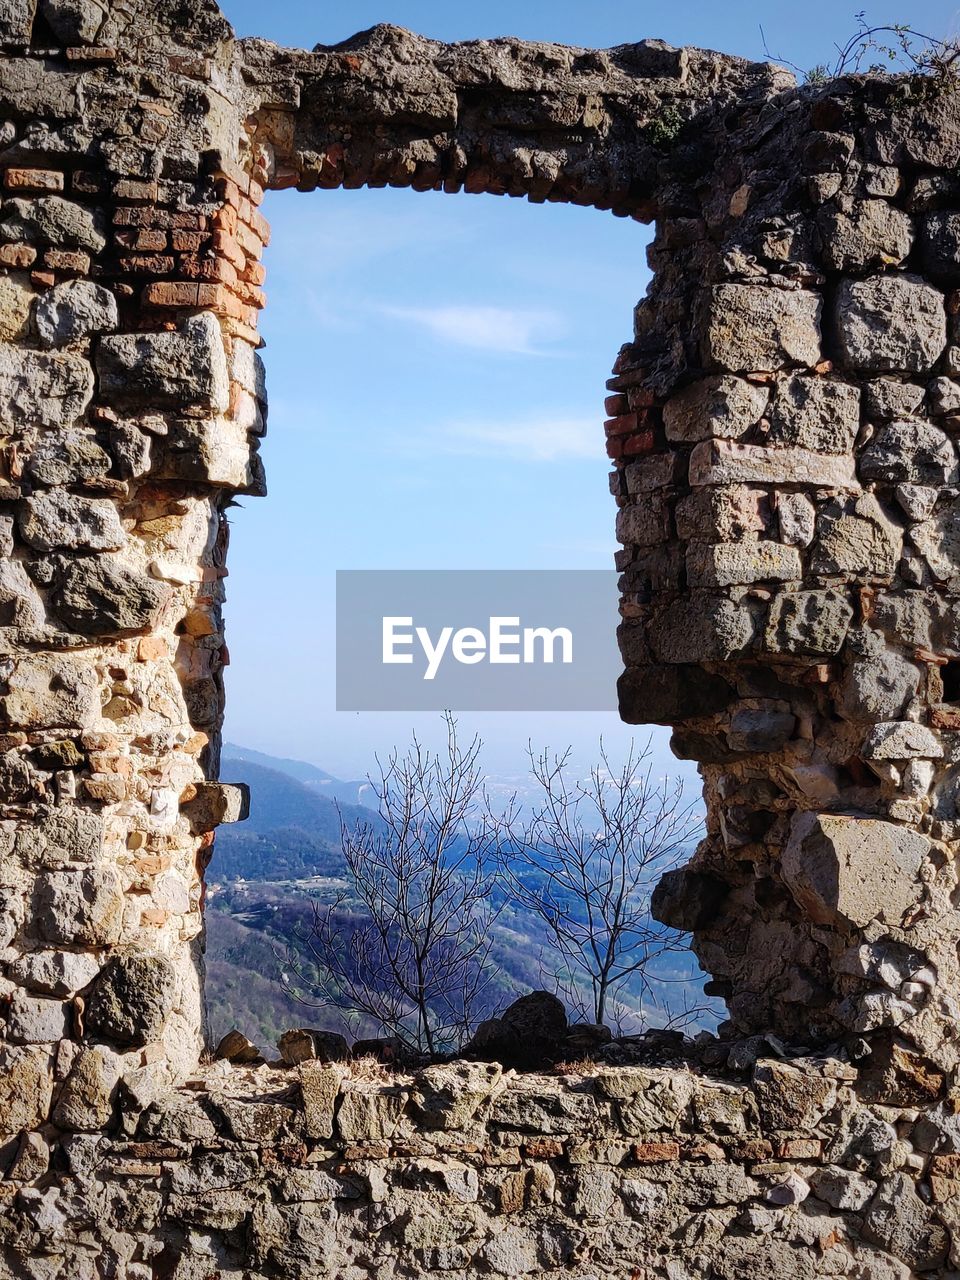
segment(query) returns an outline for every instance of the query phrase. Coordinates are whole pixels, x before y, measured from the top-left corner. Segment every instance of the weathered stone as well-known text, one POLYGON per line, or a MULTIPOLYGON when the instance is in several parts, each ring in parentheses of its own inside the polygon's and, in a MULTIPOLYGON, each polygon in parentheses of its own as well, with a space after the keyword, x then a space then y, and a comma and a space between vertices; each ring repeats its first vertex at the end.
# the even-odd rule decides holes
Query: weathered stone
POLYGON ((502 1073, 499 1063, 461 1062, 425 1068, 415 1076, 410 1096, 411 1103, 421 1123, 429 1129, 456 1131, 464 1128, 473 1121, 479 1111, 493 1096, 497 1090, 502 1073))
POLYGON ((298 1068, 300 1087, 305 1113, 306 1133, 314 1139, 329 1139, 333 1136, 334 1112, 344 1073, 342 1068, 335 1065, 327 1065, 314 1061, 305 1061, 298 1068))
POLYGON ((52 1062, 49 1050, 32 1046, 1 1046, 0 1051, 0 1134, 9 1135, 19 1134, 23 1130, 36 1130, 48 1119, 53 1087, 52 1062))
POLYGON ((890 579, 894 573, 902 551, 902 533, 886 514, 873 494, 863 494, 855 499, 834 500, 821 506, 817 520, 817 535, 812 548, 810 566, 812 573, 827 576, 839 576, 853 581, 861 577, 890 579))
POLYGON ((617 514, 616 534, 617 540, 625 545, 632 545, 650 546, 662 544, 666 541, 668 526, 668 511, 662 500, 655 495, 651 495, 636 503, 620 508, 617 514))
POLYGON ((866 735, 861 753, 864 758, 878 760, 906 760, 914 758, 941 759, 944 753, 943 747, 937 735, 925 726, 907 721, 877 723, 866 735))
POLYGON ((621 718, 627 723, 647 724, 652 723, 674 724, 683 719, 713 714, 725 708, 733 698, 733 691, 726 681, 693 665, 679 663, 648 667, 627 669, 617 682, 621 718))
POLYGON ((906 706, 918 690, 919 672, 916 666, 894 651, 886 651, 873 656, 857 658, 849 663, 842 683, 838 705, 840 713, 851 720, 871 722, 900 719, 906 706))
POLYGON ((835 1083, 816 1074, 773 1059, 764 1059, 757 1063, 753 1076, 753 1087, 765 1131, 812 1131, 837 1102, 837 1091, 835 1083))
POLYGON ((108 14, 107 6, 99 0, 40 0, 40 11, 59 40, 66 45, 95 44, 98 33, 108 14))
POLYGON ((817 294, 801 290, 790 291, 756 285, 724 284, 714 287, 710 296, 703 345, 705 363, 731 372, 772 371, 791 364, 814 365, 820 360, 820 322, 821 300, 817 294))
POLYGON ((60 1041, 67 1033, 67 1010, 62 1001, 32 997, 21 990, 13 992, 8 1010, 5 1032, 7 1040, 20 1043, 42 1043, 60 1041))
POLYGON ((110 500, 78 497, 58 489, 27 498, 24 502, 19 521, 21 535, 28 544, 36 549, 52 551, 61 548, 89 550, 112 550, 121 548, 127 540, 116 507, 110 500))
POLYGON ((89 1032, 122 1045, 141 1046, 158 1037, 173 1007, 176 981, 174 968, 166 957, 156 954, 130 952, 113 955, 100 972, 87 999, 86 1024, 89 1032))
POLYGON ((80 868, 51 873, 38 881, 34 919, 34 925, 38 937, 46 942, 71 946, 104 946, 116 944, 120 940, 124 899, 119 875, 111 866, 80 868))
POLYGON ((920 1198, 912 1179, 903 1173, 895 1173, 881 1183, 865 1212, 863 1223, 863 1234, 866 1239, 887 1249, 914 1271, 926 1271, 939 1267, 945 1262, 949 1247, 949 1235, 920 1198))
POLYGON ((768 581, 788 581, 801 579, 803 566, 797 548, 773 542, 759 541, 709 545, 704 543, 691 545, 687 553, 687 578, 692 587, 719 587, 768 581))
POLYGON ((674 485, 680 477, 682 454, 660 453, 630 463, 624 470, 624 475, 628 494, 633 495, 646 495, 674 485))
POLYGON ((843 919, 863 928, 876 918, 897 927, 923 891, 918 876, 930 850, 929 839, 907 828, 871 819, 800 812, 792 819, 789 839, 782 853, 781 874, 797 903, 815 923, 832 924, 843 919))
POLYGON ((244 821, 249 814, 249 787, 245 784, 230 784, 214 782, 192 784, 192 795, 181 802, 181 811, 190 822, 192 830, 196 833, 205 833, 215 830, 218 826, 244 821))
POLYGON ((101 391, 119 402, 147 402, 152 405, 181 407, 200 406, 214 410, 226 410, 229 396, 229 378, 220 327, 213 314, 204 313, 184 321, 178 331, 149 334, 130 334, 105 337, 99 344, 97 362, 101 391))
POLYGON ((262 1055, 258 1047, 247 1037, 237 1029, 232 1029, 221 1038, 216 1047, 214 1055, 217 1060, 223 1060, 235 1064, 245 1064, 257 1061, 262 1055))
POLYGON ((879 378, 866 383, 864 389, 864 400, 866 411, 872 420, 887 421, 905 418, 919 411, 926 389, 921 385, 888 378, 879 378))
POLYGON ((960 580, 960 499, 955 499, 934 512, 931 518, 913 527, 910 531, 910 540, 922 555, 935 579, 948 585, 952 591, 960 580))
POLYGON ((48 1173, 50 1164, 50 1149, 46 1139, 39 1133, 25 1131, 21 1134, 18 1150, 7 1176, 13 1182, 34 1182, 48 1173))
POLYGON ((336 1129, 341 1139, 347 1142, 366 1142, 389 1138, 393 1133, 406 1106, 408 1095, 405 1091, 397 1089, 388 1090, 381 1088, 373 1091, 356 1086, 342 1094, 336 1118, 336 1129))
POLYGON ((34 315, 34 320, 41 345, 48 347, 62 347, 97 334, 108 333, 116 329, 118 324, 118 310, 115 296, 105 288, 87 281, 73 280, 59 285, 43 294, 38 301, 34 315))
POLYGON ((44 486, 83 484, 100 480, 107 475, 111 467, 111 459, 104 449, 90 436, 80 432, 59 432, 55 435, 41 439, 29 455, 25 471, 31 482, 44 486))
POLYGON ((647 635, 652 652, 659 662, 692 663, 713 659, 727 660, 748 650, 755 636, 756 622, 749 608, 717 595, 697 591, 688 598, 681 598, 659 610, 650 619, 647 625, 647 635))
POLYGON ((692 443, 713 438, 738 439, 759 422, 769 399, 769 389, 732 376, 716 376, 690 385, 667 402, 663 411, 667 440, 692 443))
POLYGON ((821 211, 818 221, 823 241, 823 257, 828 267, 835 271, 861 271, 875 267, 899 265, 909 255, 914 239, 913 221, 906 213, 882 199, 856 201, 849 213, 834 207, 821 211))
POLYGON ((350 1056, 350 1049, 347 1041, 342 1035, 321 1030, 295 1029, 283 1033, 277 1042, 282 1061, 291 1067, 314 1059, 324 1062, 346 1061, 350 1056))
POLYGON ((741 708, 732 715, 726 737, 730 746, 733 750, 753 753, 779 751, 793 735, 796 725, 796 717, 788 711, 774 709, 752 708, 741 708))
POLYGON ((104 1128, 111 1119, 115 1092, 120 1076, 120 1060, 108 1050, 99 1046, 81 1050, 57 1099, 52 1118, 60 1128, 77 1132, 95 1132, 104 1128))
POLYGON ((823 455, 799 448, 770 448, 727 441, 705 441, 695 446, 690 456, 689 477, 690 485, 769 484, 793 484, 801 486, 847 489, 859 489, 853 459, 849 457, 823 455))
POLYGON ((73 630, 85 635, 127 635, 147 630, 155 621, 158 614, 170 597, 170 589, 166 584, 153 580, 111 556, 99 556, 72 562, 65 571, 62 588, 57 596, 56 607, 61 620, 73 630))
POLYGON ((651 915, 657 920, 674 928, 687 932, 708 927, 717 917, 729 893, 729 885, 717 876, 688 867, 682 867, 665 873, 660 879, 651 897, 651 915))
POLYGON ((945 433, 930 423, 922 422, 896 422, 880 429, 861 455, 859 463, 860 476, 866 481, 876 481, 887 483, 940 486, 952 483, 957 479, 957 460, 954 445, 945 433))
POLYGON ((0 342, 12 342, 27 337, 30 320, 35 294, 29 286, 29 278, 20 276, 18 272, 0 276, 0 342))
POLYGON ((843 281, 838 292, 836 321, 841 352, 847 368, 871 372, 928 372, 936 362, 946 346, 946 319, 943 296, 919 277, 911 275, 875 276, 863 281, 843 281))
POLYGON ((763 645, 772 652, 832 656, 841 649, 853 616, 853 610, 845 594, 840 591, 803 591, 791 593, 779 593, 771 604, 763 645))
POLYGON ((26 45, 30 43, 32 27, 37 6, 37 0, 8 0, 0 17, 0 40, 6 43, 26 45))
POLYGON ((68 426, 81 416, 90 402, 93 391, 93 371, 86 360, 71 354, 51 354, 24 350, 5 342, 0 347, 0 424, 15 435, 26 427, 58 428, 68 426))
POLYGON ((800 375, 778 380, 768 414, 770 430, 768 440, 770 444, 793 446, 822 453, 846 455, 851 449, 860 427, 860 390, 848 383, 813 375, 800 375))
POLYGON ((7 682, 7 695, 2 701, 9 727, 21 729, 60 728, 83 728, 100 712, 99 683, 96 672, 75 657, 54 654, 20 659, 7 682))
POLYGON ((765 512, 768 505, 765 491, 743 485, 711 485, 695 490, 677 502, 675 514, 678 537, 685 542, 733 542, 767 530, 767 522, 765 512))
POLYGON ((4 206, 0 221, 0 241, 41 241, 57 247, 76 248, 98 253, 107 245, 99 217, 83 206, 58 196, 42 196, 35 199, 14 199, 4 206))
POLYGON ((936 282, 955 288, 960 282, 960 214, 947 211, 937 211, 926 214, 921 223, 920 259, 925 273, 936 282))
POLYGON ((876 1191, 876 1183, 861 1174, 833 1167, 814 1169, 810 1175, 809 1179, 814 1195, 836 1209, 858 1212, 864 1209, 876 1191))
POLYGON ((83 951, 42 950, 28 952, 16 959, 9 970, 12 980, 31 990, 63 998, 70 996, 88 986, 100 970, 101 960, 97 955, 83 951))

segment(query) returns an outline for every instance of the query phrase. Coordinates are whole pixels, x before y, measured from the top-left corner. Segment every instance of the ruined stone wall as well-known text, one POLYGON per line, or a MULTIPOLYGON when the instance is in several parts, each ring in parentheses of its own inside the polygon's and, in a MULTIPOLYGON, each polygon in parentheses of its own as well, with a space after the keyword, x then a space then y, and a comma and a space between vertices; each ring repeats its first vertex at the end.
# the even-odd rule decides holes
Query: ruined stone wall
POLYGON ((945 1069, 957 1066, 960 917, 956 910, 960 706, 957 555, 960 263, 960 97, 951 85, 852 80, 725 114, 710 167, 684 175, 665 193, 651 258, 657 276, 637 313, 635 341, 622 351, 608 404, 624 591, 622 710, 628 721, 671 723, 676 754, 702 762, 709 831, 690 869, 667 877, 654 907, 664 920, 695 931, 694 947, 741 1032, 770 1029, 810 1043, 865 1033, 876 1043, 896 1041, 945 1069))
POLYGON ((49 1150, 43 1135, 26 1135, 8 1182, 0 1182, 0 1271, 5 1275, 90 1280, 107 1274, 129 1280, 366 1280, 371 1276, 424 1280, 538 1276, 546 1280, 743 1279, 778 1274, 786 1280, 909 1280, 914 1275, 954 1276, 950 1239, 960 1208, 957 1116, 943 1109, 923 1118, 910 1106, 867 1107, 858 1095, 857 1072, 839 1061, 760 1059, 750 1082, 704 1077, 679 1062, 671 1068, 610 1067, 562 1077, 518 1075, 481 1062, 439 1066, 389 1082, 355 1076, 339 1065, 303 1064, 298 1070, 210 1068, 145 1109, 126 1104, 120 1133, 74 1133, 49 1150), (926 1168, 928 1176, 919 1194, 914 1180, 926 1168))
POLYGON ((399 1275, 714 1277, 949 1275, 958 1195, 956 791, 960 642, 955 633, 957 350, 960 131, 955 94, 916 97, 908 82, 852 81, 799 91, 782 70, 654 42, 600 52, 496 40, 449 47, 386 27, 312 54, 234 38, 210 1, 10 0, 0 21, 0 1276, 128 1280, 399 1275), (667 1067, 528 1078, 466 1065, 378 1083, 337 1067, 196 1069, 202 1046, 202 882, 217 823, 242 816, 243 793, 217 781, 223 690, 226 509, 235 494, 264 491, 257 450, 266 408, 255 318, 262 303, 263 190, 384 184, 573 201, 657 222, 654 283, 615 374, 608 432, 623 545, 625 718, 674 724, 677 753, 703 762, 709 833, 691 868, 663 884, 656 910, 686 929, 731 1009, 731 1036, 667 1067))

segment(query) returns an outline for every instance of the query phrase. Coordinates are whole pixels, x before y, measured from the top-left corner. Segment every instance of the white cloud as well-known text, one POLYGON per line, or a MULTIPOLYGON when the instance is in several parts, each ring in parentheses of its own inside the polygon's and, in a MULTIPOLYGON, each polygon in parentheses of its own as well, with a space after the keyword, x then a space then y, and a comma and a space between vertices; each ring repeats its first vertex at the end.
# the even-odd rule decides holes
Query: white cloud
POLYGON ((579 418, 551 418, 541 417, 491 422, 464 422, 445 424, 410 442, 418 451, 423 447, 431 452, 482 458, 509 458, 521 461, 539 462, 589 458, 595 460, 603 458, 603 431, 599 416, 579 418))
POLYGON ((381 314, 421 326, 440 341, 486 351, 530 355, 550 354, 542 349, 542 344, 554 340, 564 332, 563 320, 558 313, 544 310, 505 308, 489 306, 449 305, 432 307, 412 307, 384 306, 380 308, 381 314))

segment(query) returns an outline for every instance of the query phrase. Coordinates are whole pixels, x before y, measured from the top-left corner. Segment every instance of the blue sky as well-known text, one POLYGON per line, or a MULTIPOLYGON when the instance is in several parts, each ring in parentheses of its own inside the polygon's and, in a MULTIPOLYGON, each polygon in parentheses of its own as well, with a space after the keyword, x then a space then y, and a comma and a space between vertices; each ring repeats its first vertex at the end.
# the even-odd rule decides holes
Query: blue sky
MULTIPOLYGON (((620 345, 630 337, 633 305, 646 289, 648 228, 595 211, 497 198, 366 190, 270 194, 264 210, 275 233, 266 257, 268 306, 262 321, 271 404, 270 429, 263 449, 270 495, 233 510, 228 591, 227 737, 246 746, 307 759, 340 776, 359 776, 414 727, 432 741, 438 717, 334 711, 333 594, 336 569, 608 568, 616 545, 602 434, 604 383, 620 345)), ((337 41, 378 22, 391 22, 446 41, 504 34, 599 47, 653 37, 764 58, 761 22, 771 51, 804 67, 830 59, 833 45, 854 30, 854 10, 816 0, 801 6, 691 0, 681 4, 565 0, 457 5, 432 0, 383 0, 342 5, 228 0, 221 6, 238 31, 304 47, 337 41)), ((586 761, 601 733, 616 754, 636 732, 620 725, 613 710, 613 670, 610 713, 463 716, 464 726, 483 734, 492 771, 520 771, 528 738, 558 747, 571 743, 586 761)), ((935 35, 958 31, 958 9, 952 4, 916 1, 910 6, 867 5, 870 21, 906 21, 935 35)), ((657 753, 671 769, 665 731, 657 730, 657 753)))

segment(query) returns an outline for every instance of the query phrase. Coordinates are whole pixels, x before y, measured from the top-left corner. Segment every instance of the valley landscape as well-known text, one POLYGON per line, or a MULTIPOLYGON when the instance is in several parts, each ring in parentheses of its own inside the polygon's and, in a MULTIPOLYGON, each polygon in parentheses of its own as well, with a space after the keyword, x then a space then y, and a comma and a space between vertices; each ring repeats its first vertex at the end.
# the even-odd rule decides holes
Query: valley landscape
MULTIPOLYGON (((315 907, 342 897, 337 913, 347 931, 358 917, 359 905, 350 899, 350 884, 341 850, 341 821, 349 826, 378 823, 376 794, 368 781, 343 781, 306 762, 273 757, 253 750, 225 744, 221 775, 250 786, 251 815, 244 823, 219 829, 209 872, 206 920, 206 990, 213 1042, 235 1027, 269 1053, 281 1032, 303 1024, 341 1033, 353 1040, 383 1033, 370 1019, 305 1003, 311 992, 296 971, 308 978, 314 970, 308 944, 315 907)), ((586 993, 562 987, 551 967, 550 945, 541 921, 514 903, 499 901, 489 982, 484 993, 482 1016, 491 1017, 517 997, 535 988, 556 991, 569 1006, 587 998, 586 993)), ((684 1010, 698 1006, 686 1029, 716 1026, 717 1014, 700 992, 703 976, 686 947, 658 959, 653 971, 655 1003, 643 999, 639 978, 628 983, 615 1019, 624 1035, 684 1020, 684 1010)), ((522 806, 524 779, 491 779, 489 790, 498 796, 516 793, 522 806)), ((571 1021, 581 1016, 571 1007, 571 1021)))

